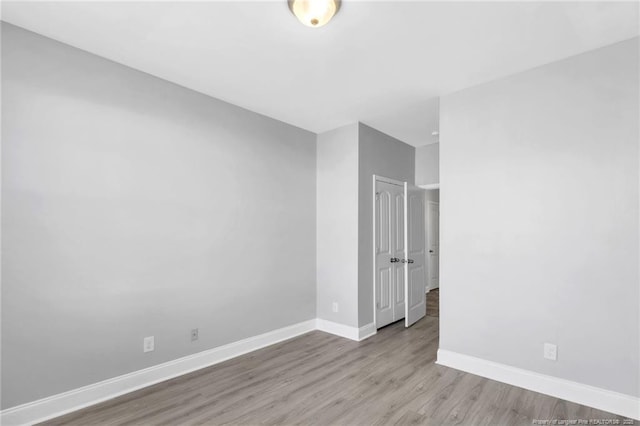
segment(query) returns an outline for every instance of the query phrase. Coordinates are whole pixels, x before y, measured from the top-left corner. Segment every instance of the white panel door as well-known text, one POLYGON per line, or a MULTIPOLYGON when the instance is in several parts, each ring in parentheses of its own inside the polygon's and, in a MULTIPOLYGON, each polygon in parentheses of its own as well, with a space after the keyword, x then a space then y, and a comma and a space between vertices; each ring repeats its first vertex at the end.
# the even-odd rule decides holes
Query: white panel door
POLYGON ((425 212, 425 190, 405 183, 405 229, 406 253, 403 261, 405 268, 405 326, 408 327, 426 315, 425 286, 426 282, 425 259, 425 240, 424 236, 425 212))
POLYGON ((392 210, 392 191, 381 183, 376 183, 375 213, 376 239, 375 244, 376 262, 375 275, 376 319, 377 327, 381 327, 392 322, 394 315, 393 292, 395 277, 394 265, 391 261, 394 255, 394 251, 392 245, 394 238, 392 234, 393 229, 392 210))
POLYGON ((429 277, 428 282, 428 286, 430 290, 439 287, 439 203, 431 201, 427 201, 428 208, 427 215, 427 241, 428 251, 427 255, 428 265, 428 273, 429 277))
POLYGON ((394 206, 395 212, 395 225, 394 233, 395 237, 394 254, 395 263, 394 264, 395 276, 394 307, 393 322, 402 319, 405 315, 405 283, 404 285, 405 269, 401 260, 404 259, 405 249, 405 236, 404 232, 405 214, 405 205, 404 188, 400 186, 396 186, 396 192, 394 195, 395 202, 394 206))
POLYGON ((401 261, 404 257, 405 246, 404 241, 404 187, 381 181, 376 181, 375 210, 375 275, 376 327, 379 328, 398 320, 404 317, 405 306, 404 287, 404 269, 401 261))

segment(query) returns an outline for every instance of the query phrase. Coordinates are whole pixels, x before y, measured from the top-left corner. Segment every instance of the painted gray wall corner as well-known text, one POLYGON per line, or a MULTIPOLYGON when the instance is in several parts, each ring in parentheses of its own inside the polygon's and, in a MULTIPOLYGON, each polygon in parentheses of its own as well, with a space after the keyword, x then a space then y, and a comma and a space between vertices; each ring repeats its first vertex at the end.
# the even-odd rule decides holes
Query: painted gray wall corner
POLYGON ((319 318, 354 327, 358 327, 358 145, 358 125, 355 123, 317 135, 317 313, 319 318), (338 312, 333 312, 333 302, 338 303, 338 312))
POLYGON ((413 183, 415 179, 415 148, 364 124, 359 123, 359 160, 358 167, 359 181, 358 188, 359 218, 358 227, 359 231, 358 258, 358 323, 360 327, 373 322, 373 305, 374 301, 373 282, 373 213, 372 209, 373 201, 372 195, 373 189, 372 177, 374 174, 402 181, 413 183))

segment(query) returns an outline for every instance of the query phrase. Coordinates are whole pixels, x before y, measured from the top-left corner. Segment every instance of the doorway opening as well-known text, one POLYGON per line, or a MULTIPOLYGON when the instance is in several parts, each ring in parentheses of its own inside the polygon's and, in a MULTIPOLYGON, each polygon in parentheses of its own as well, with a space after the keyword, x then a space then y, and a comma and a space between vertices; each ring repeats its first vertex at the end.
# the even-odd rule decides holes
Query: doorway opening
POLYGON ((426 213, 425 217, 426 223, 425 229, 426 253, 426 267, 427 271, 426 290, 427 316, 435 317, 439 317, 439 233, 440 191, 438 187, 434 189, 427 189, 425 194, 426 200, 426 213))

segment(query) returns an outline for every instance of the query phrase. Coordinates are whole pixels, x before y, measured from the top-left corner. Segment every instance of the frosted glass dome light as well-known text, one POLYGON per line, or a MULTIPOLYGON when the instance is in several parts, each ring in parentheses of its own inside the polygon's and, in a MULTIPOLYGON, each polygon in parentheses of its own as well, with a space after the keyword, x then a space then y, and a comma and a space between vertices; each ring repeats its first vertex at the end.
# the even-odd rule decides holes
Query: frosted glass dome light
POLYGON ((290 9, 300 22, 307 26, 315 28, 320 27, 329 22, 338 11, 341 4, 341 0, 288 0, 288 4, 290 9))

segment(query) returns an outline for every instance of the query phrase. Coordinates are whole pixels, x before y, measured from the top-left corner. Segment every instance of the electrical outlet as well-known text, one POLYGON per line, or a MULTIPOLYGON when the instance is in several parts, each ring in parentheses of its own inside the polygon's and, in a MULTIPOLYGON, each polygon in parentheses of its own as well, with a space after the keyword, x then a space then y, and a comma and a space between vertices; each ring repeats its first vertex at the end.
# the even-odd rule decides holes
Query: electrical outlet
POLYGON ((338 304, 337 302, 333 302, 332 307, 333 312, 336 313, 338 312, 339 308, 338 304))
POLYGON ((544 343, 544 350, 543 355, 545 359, 547 359, 555 361, 557 360, 557 346, 554 344, 548 343, 544 343))
POLYGON ((155 347, 154 336, 148 336, 150 337, 145 337, 143 341, 143 352, 149 352, 154 351, 155 347))
POLYGON ((198 328, 196 328, 191 330, 191 341, 197 341, 199 338, 199 333, 198 328))

